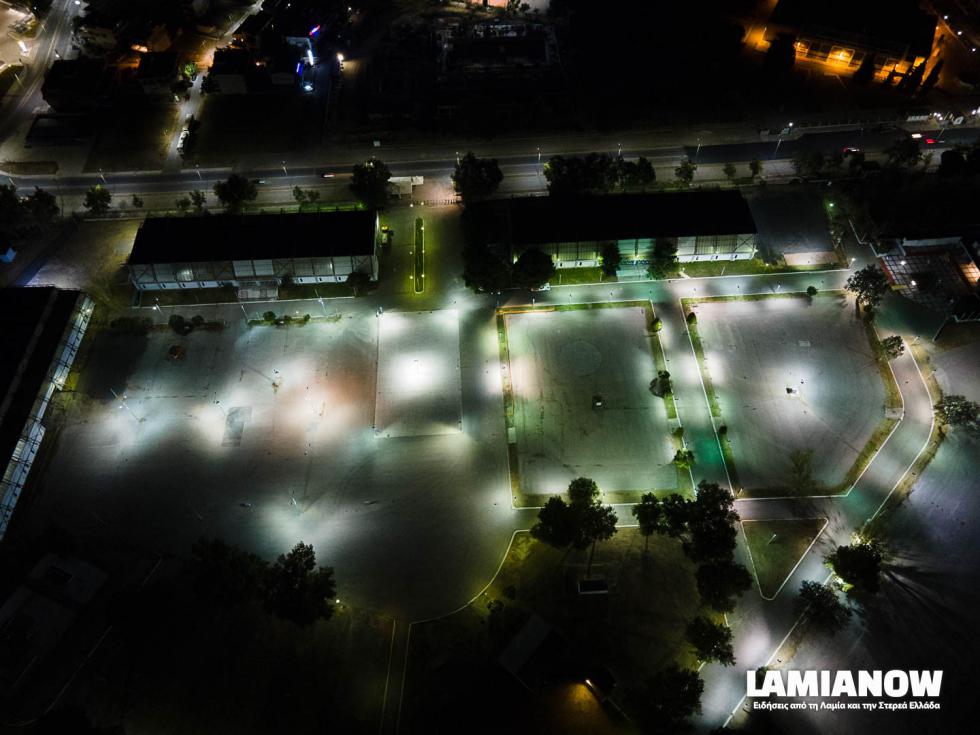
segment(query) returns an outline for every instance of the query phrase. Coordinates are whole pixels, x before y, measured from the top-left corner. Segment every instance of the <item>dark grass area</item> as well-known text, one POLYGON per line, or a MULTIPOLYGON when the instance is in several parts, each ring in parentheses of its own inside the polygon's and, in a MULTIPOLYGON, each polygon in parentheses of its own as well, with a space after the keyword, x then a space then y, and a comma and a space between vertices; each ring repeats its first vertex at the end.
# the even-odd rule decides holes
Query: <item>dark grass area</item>
POLYGON ((125 114, 106 114, 98 121, 97 128, 100 132, 85 164, 84 171, 90 173, 117 171, 158 170, 163 167, 172 137, 176 130, 178 113, 177 107, 172 105, 156 108, 143 108, 133 105, 128 107, 125 114))
POLYGON ((299 154, 319 141, 321 116, 313 98, 296 95, 284 94, 280 95, 209 95, 203 103, 195 160, 202 165, 225 165, 241 156, 252 154, 258 145, 268 155, 299 154))
POLYGON ((744 521, 742 524, 760 591, 765 598, 770 599, 774 597, 781 586, 827 523, 826 518, 799 519, 744 521))
POLYGON ((678 541, 655 535, 644 552, 644 540, 635 529, 620 529, 616 536, 598 546, 591 575, 607 577, 614 594, 602 596, 578 596, 575 583, 585 573, 586 553, 568 555, 532 539, 528 534, 517 534, 499 574, 483 595, 454 615, 413 626, 403 707, 403 724, 412 732, 460 731, 493 732, 525 731, 526 717, 547 707, 550 732, 585 733, 624 732, 623 727, 579 688, 591 665, 607 664, 623 686, 675 662, 684 667, 697 666, 683 629, 699 611, 700 602, 694 578, 695 567, 684 555, 678 541), (496 658, 534 612, 560 632, 563 643, 549 648, 533 664, 552 671, 552 685, 532 695, 496 665, 496 658))

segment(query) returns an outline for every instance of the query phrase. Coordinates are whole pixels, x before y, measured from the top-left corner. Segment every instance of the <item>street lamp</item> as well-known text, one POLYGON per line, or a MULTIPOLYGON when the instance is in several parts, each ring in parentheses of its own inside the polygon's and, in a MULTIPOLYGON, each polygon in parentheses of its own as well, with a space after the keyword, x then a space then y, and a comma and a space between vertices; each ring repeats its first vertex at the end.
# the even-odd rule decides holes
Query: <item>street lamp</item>
POLYGON ((621 157, 622 153, 622 144, 620 143, 616 144, 618 145, 617 157, 621 157))
POLYGON ((282 167, 284 174, 288 176, 288 172, 286 166, 286 161, 284 160, 282 160, 282 167))
MULTIPOLYGON (((783 131, 781 131, 778 138, 776 147, 774 153, 778 153, 779 148, 782 140, 783 131)), ((791 120, 785 130, 787 133, 791 133, 792 128, 794 124, 791 120)))

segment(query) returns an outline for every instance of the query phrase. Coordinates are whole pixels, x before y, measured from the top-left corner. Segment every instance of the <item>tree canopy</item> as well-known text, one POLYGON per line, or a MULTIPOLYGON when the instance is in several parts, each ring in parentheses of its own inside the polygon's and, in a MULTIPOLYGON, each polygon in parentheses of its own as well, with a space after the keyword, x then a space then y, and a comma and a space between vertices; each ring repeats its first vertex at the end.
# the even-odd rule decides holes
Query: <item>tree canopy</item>
POLYGON ((801 585, 798 595, 794 603, 796 616, 806 614, 809 622, 819 631, 833 635, 844 627, 848 622, 851 616, 851 610, 840 601, 832 588, 813 581, 805 580, 801 585))
POLYGON ((372 158, 361 164, 354 164, 352 171, 352 178, 350 186, 351 191, 360 201, 368 206, 378 208, 383 207, 388 201, 388 184, 392 174, 389 169, 383 162, 376 158, 372 158))
POLYGON ((333 613, 333 601, 336 591, 332 568, 317 566, 313 546, 300 542, 286 554, 281 554, 270 568, 267 574, 263 594, 265 609, 281 618, 305 626, 322 619, 329 619, 333 613))
POLYGON ((858 591, 873 594, 878 591, 882 559, 880 547, 872 542, 840 546, 833 552, 826 557, 826 563, 845 584, 845 591, 853 588, 858 591))
POLYGON ((732 632, 728 626, 716 623, 703 616, 698 616, 689 623, 686 629, 687 638, 695 650, 698 660, 705 662, 717 661, 727 666, 732 666, 736 663, 732 643, 732 632))
POLYGON ((503 179, 503 175, 495 158, 478 159, 472 152, 468 152, 456 164, 452 177, 454 189, 463 199, 467 200, 489 196, 496 191, 503 179))
POLYGON ((736 599, 752 586, 751 576, 745 567, 730 560, 721 560, 706 563, 699 566, 696 573, 697 588, 704 604, 721 613, 728 613, 733 612, 736 606, 736 599))
POLYGON ((101 185, 94 185, 86 191, 83 205, 92 215, 101 215, 106 213, 110 207, 112 196, 108 189, 101 185))
POLYGON ((515 286, 526 288, 536 288, 549 281, 556 271, 551 256, 535 248, 528 248, 522 252, 512 267, 512 281, 515 286))
POLYGON ((254 182, 238 174, 232 174, 226 181, 214 183, 213 190, 219 200, 226 208, 229 213, 237 213, 242 211, 248 203, 254 201, 257 197, 258 192, 254 182))
POLYGON ((885 275, 876 265, 872 263, 853 273, 846 281, 845 288, 856 295, 857 306, 874 309, 879 305, 888 289, 888 285, 885 275))

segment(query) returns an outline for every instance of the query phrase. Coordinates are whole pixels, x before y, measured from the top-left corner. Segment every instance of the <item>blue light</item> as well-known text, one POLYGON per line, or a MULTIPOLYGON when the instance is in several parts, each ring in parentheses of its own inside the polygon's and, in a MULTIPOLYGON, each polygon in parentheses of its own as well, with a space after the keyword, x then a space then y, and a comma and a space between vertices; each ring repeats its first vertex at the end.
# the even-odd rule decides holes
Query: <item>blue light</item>
POLYGON ((314 37, 320 32, 321 26, 318 24, 310 30, 308 35, 311 37, 314 37))
POLYGON ((302 61, 301 61, 297 63, 296 69, 296 73, 297 75, 301 74, 303 66, 303 65, 302 61))

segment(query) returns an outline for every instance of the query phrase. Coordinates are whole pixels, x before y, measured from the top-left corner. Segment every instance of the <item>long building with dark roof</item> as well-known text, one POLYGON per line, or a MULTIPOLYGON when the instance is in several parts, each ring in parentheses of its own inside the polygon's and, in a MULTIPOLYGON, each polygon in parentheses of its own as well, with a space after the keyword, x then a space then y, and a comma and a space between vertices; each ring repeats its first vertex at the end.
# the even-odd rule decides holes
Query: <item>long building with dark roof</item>
POLYGON ((43 417, 54 392, 62 388, 90 319, 93 303, 82 292, 45 288, 9 288, 0 290, 0 343, 4 348, 0 353, 0 467, 3 473, 0 482, 0 538, 5 532, 44 434, 43 417))
POLYGON ((510 247, 515 254, 532 246, 552 256, 557 267, 578 267, 596 265, 603 245, 617 243, 624 262, 642 264, 646 262, 657 238, 672 239, 676 244, 681 262, 751 259, 757 250, 757 228, 745 199, 736 190, 699 190, 695 191, 598 196, 517 198, 486 203, 496 221, 492 238, 510 247))
POLYGON ((140 290, 234 287, 247 291, 272 291, 286 280, 296 283, 342 283, 354 272, 366 273, 372 281, 378 278, 379 217, 374 209, 312 213, 149 218, 139 229, 128 263, 131 282, 140 290))

